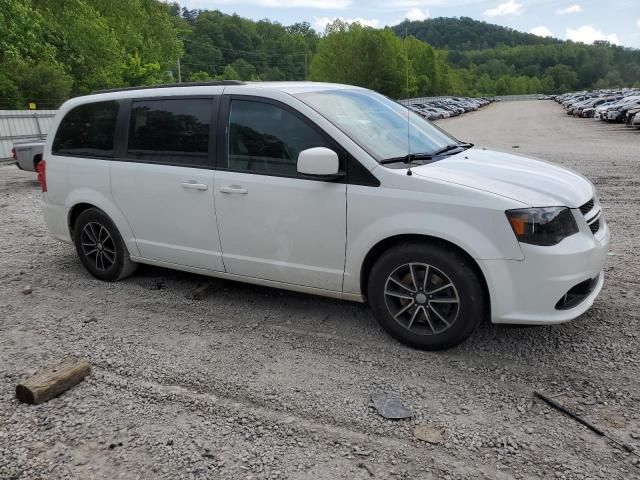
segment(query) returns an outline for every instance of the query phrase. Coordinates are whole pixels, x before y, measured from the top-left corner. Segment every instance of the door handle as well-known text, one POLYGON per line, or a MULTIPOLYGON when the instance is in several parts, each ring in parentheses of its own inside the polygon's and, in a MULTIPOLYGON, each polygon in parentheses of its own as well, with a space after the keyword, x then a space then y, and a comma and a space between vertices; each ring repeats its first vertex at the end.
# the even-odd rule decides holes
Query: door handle
POLYGON ((194 182, 193 181, 190 181, 182 183, 182 187, 188 189, 193 189, 201 191, 205 191, 208 190, 208 185, 194 182))
POLYGON ((247 194, 248 190, 239 186, 235 185, 230 185, 232 186, 224 186, 220 188, 221 193, 234 194, 247 194))

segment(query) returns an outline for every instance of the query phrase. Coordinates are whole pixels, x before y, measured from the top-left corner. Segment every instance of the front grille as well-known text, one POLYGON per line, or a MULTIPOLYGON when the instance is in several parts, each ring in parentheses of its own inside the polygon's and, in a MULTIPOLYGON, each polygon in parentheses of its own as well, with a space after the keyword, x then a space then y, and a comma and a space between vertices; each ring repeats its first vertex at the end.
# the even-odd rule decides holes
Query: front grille
POLYGON ((595 197, 579 207, 579 209, 587 222, 589 228, 594 235, 599 231, 601 224, 601 210, 599 209, 592 215, 587 218, 588 214, 594 211, 596 201, 595 197))
POLYGON ((583 215, 585 215, 591 211, 593 209, 594 205, 594 200, 593 198, 587 202, 583 205, 579 207, 580 210, 583 215))

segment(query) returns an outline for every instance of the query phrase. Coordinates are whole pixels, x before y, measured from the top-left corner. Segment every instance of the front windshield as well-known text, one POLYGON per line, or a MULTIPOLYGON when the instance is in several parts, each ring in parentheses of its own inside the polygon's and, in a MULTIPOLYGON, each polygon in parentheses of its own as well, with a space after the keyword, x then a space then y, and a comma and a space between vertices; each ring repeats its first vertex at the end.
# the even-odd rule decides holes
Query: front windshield
POLYGON ((410 153, 429 153, 459 142, 450 136, 407 108, 373 91, 356 89, 336 89, 298 94, 297 97, 330 121, 378 161, 391 158, 402 157, 410 153))

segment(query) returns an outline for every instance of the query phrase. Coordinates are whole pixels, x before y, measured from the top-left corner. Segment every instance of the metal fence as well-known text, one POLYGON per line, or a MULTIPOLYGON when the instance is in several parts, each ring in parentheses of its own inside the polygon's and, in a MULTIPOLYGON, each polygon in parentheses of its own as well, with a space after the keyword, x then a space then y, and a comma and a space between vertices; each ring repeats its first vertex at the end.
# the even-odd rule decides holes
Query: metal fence
POLYGON ((10 159, 12 155, 11 151, 14 143, 24 141, 45 139, 57 110, 0 110, 0 160, 10 159))
POLYGON ((523 94, 519 95, 514 95, 496 96, 495 98, 500 100, 503 101, 520 101, 537 100, 538 98, 541 94, 523 94))
MULTIPOLYGON (((398 100, 398 102, 404 105, 410 105, 422 103, 426 103, 432 101, 442 100, 454 98, 456 96, 451 95, 447 96, 442 96, 420 97, 405 99, 398 100)), ((540 94, 524 94, 520 95, 509 95, 490 97, 485 98, 494 98, 501 101, 517 101, 536 100, 540 94)))
POLYGON ((452 98, 452 96, 433 96, 429 97, 418 97, 406 99, 401 99, 397 101, 404 105, 410 105, 430 102, 431 101, 443 100, 452 98))

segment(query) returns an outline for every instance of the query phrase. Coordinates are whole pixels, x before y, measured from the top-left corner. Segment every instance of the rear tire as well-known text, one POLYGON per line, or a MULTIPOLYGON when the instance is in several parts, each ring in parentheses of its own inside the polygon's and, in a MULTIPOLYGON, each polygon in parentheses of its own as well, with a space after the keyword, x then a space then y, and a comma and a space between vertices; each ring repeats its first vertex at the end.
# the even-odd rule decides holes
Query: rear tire
POLYGON ((101 280, 111 282, 123 279, 132 274, 137 269, 138 264, 130 259, 128 251, 116 226, 106 214, 97 208, 91 208, 84 211, 78 216, 73 229, 73 238, 77 253, 83 265, 93 276, 101 280))
POLYGON ((396 246, 382 255, 376 262, 370 272, 368 283, 368 299, 376 319, 389 334, 401 342, 418 349, 429 350, 447 349, 464 341, 483 319, 486 299, 481 279, 468 258, 455 250, 436 244, 408 242, 396 246))

